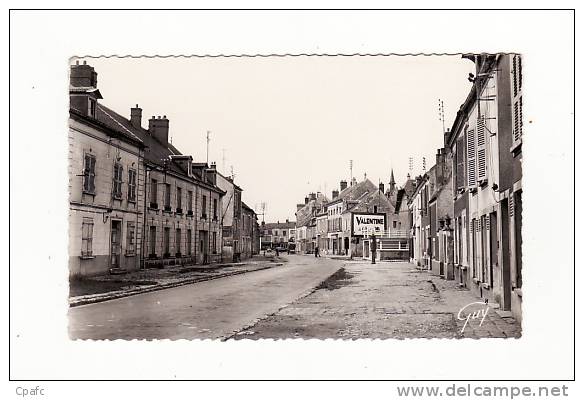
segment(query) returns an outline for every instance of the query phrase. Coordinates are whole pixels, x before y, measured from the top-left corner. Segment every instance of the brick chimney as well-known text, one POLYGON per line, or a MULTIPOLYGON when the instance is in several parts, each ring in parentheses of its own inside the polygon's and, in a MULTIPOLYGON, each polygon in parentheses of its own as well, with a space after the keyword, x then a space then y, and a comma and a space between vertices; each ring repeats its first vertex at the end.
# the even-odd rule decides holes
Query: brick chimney
POLYGON ((77 60, 76 64, 71 66, 70 79, 70 84, 74 87, 78 87, 97 88, 97 74, 93 68, 84 61, 81 66, 77 60))
POLYGON ((305 205, 309 203, 309 197, 305 197, 304 201, 306 202, 304 203, 305 205))
POLYGON ((340 190, 342 191, 346 189, 347 187, 347 181, 343 180, 341 180, 340 183, 340 190))
POLYGON ((297 211, 299 211, 301 209, 306 205, 302 203, 298 203, 297 206, 297 211))
POLYGON ((97 74, 94 69, 84 61, 81 66, 78 60, 70 69, 70 108, 83 115, 95 118, 97 111, 97 100, 103 98, 97 88, 97 74))
POLYGON ((207 170, 207 175, 213 184, 214 185, 216 185, 217 179, 217 174, 216 163, 212 161, 208 169, 207 170))
POLYGON ((131 108, 131 113, 130 120, 133 127, 137 128, 141 128, 142 110, 138 105, 138 104, 133 108, 131 108))
POLYGON ((380 182, 382 183, 379 183, 379 191, 382 193, 384 193, 384 183, 380 182))
POLYGON ((332 191, 332 198, 334 201, 337 197, 338 199, 339 193, 339 191, 335 189, 335 190, 332 191))
POLYGON ((149 121, 149 127, 148 129, 151 135, 161 143, 167 146, 168 142, 169 121, 166 116, 160 117, 161 116, 155 117, 153 116, 149 121))
POLYGON ((316 193, 310 193, 309 196, 310 196, 310 200, 316 200, 316 193))

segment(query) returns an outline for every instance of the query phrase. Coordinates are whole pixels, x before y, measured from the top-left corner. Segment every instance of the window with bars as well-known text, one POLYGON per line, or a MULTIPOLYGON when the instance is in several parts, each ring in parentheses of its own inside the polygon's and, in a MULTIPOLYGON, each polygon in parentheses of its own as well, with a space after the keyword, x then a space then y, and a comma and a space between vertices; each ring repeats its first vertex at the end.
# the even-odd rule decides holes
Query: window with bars
POLYGON ((126 241, 126 254, 129 255, 135 255, 136 250, 135 237, 135 223, 130 221, 127 222, 126 241))
POLYGON ((83 192, 91 194, 95 194, 95 178, 96 162, 96 158, 93 154, 85 153, 84 161, 83 184, 83 192))
POLYGON ((133 202, 137 201, 136 200, 136 170, 132 169, 128 169, 128 201, 133 202))
POLYGON ((123 178, 122 176, 123 172, 123 168, 121 164, 116 162, 114 165, 113 182, 113 197, 117 199, 121 199, 122 197, 122 188, 123 178))
POLYGON ((92 255, 93 226, 93 218, 83 218, 82 223, 82 239, 81 256, 86 257, 91 257, 92 255))

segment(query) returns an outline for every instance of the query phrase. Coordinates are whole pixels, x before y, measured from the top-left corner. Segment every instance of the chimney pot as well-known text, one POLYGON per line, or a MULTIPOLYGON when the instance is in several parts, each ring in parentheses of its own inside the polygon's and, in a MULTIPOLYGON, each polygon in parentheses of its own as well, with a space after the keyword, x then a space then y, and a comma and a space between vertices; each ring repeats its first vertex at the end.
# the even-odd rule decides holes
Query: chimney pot
POLYGON ((347 187, 347 181, 343 180, 341 180, 340 183, 340 190, 342 191, 346 189, 347 187))
POLYGON ((87 65, 87 63, 85 59, 83 62, 83 65, 87 65))
POLYGON ((76 63, 76 65, 79 65, 79 60, 77 60, 76 63))

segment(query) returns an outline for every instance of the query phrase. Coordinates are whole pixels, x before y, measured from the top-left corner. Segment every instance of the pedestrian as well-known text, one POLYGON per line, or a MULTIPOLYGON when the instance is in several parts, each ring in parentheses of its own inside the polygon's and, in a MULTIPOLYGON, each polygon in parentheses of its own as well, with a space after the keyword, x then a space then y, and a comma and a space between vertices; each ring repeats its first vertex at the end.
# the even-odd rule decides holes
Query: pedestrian
POLYGON ((275 249, 275 254, 277 258, 279 255, 279 251, 277 247, 275 249))

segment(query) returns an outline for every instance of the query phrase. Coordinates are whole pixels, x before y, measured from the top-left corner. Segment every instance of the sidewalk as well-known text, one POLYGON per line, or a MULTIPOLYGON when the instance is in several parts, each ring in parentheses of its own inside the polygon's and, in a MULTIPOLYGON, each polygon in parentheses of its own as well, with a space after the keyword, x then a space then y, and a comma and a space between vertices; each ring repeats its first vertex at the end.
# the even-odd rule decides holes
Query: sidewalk
POLYGON ((397 339, 414 338, 515 338, 521 337, 521 325, 505 313, 483 303, 468 290, 459 288, 455 282, 443 280, 424 271, 417 270, 411 263, 381 262, 374 265, 366 261, 344 262, 344 268, 324 283, 312 294, 286 307, 238 335, 234 339, 279 338, 311 338, 326 339, 393 338, 397 339), (483 314, 478 314, 479 310, 486 310, 486 316, 482 322, 483 314))
POLYGON ((154 268, 129 272, 121 275, 105 275, 71 280, 69 303, 70 307, 105 301, 128 296, 199 282, 256 271, 283 265, 285 261, 280 258, 257 256, 241 262, 217 264, 182 266, 174 266, 161 269, 154 268))

